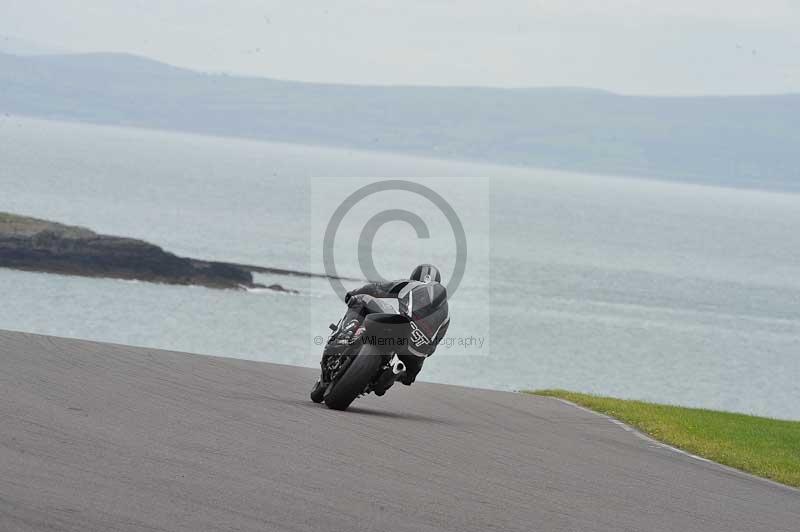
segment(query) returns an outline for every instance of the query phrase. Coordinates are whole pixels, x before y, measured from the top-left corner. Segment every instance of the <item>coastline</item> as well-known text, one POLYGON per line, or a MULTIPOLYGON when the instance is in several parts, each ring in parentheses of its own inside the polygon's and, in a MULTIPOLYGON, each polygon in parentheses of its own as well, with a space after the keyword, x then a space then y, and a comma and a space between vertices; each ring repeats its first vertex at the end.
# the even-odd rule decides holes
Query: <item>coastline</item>
POLYGON ((258 273, 302 277, 329 278, 327 275, 279 268, 207 260, 178 256, 146 241, 118 236, 99 234, 87 228, 13 214, 0 212, 0 267, 26 271, 98 278, 108 278, 177 285, 192 285, 218 289, 266 289, 289 293, 298 293, 298 291, 278 284, 264 285, 254 281, 253 273, 258 273))

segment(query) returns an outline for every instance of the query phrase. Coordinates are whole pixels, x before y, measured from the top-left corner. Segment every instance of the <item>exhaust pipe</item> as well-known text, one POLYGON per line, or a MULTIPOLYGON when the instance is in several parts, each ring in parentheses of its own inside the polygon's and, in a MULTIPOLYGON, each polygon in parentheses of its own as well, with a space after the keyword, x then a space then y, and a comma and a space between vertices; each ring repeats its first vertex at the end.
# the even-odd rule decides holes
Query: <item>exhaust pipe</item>
POLYGON ((400 360, 396 353, 389 362, 392 369, 393 374, 396 375, 405 372, 406 368, 404 363, 400 360))

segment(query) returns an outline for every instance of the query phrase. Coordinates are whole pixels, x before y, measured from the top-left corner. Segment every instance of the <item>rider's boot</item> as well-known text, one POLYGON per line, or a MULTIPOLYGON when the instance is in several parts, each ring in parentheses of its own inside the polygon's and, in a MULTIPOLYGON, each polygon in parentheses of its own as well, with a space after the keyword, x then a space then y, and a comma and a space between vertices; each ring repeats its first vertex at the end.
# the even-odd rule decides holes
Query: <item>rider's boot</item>
POLYGON ((378 396, 383 396, 386 392, 394 383, 397 379, 397 375, 395 375, 391 368, 387 368, 378 378, 373 388, 374 393, 378 396))

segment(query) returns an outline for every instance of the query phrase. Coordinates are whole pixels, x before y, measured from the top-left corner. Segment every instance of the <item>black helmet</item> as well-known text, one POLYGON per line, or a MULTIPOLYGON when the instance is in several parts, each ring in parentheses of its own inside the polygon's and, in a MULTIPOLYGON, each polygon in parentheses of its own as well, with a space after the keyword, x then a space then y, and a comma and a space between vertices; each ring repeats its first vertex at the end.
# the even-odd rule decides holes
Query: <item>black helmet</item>
POLYGON ((423 282, 429 282, 434 281, 440 284, 441 280, 441 275, 438 268, 430 264, 421 264, 414 269, 410 277, 411 280, 423 282))

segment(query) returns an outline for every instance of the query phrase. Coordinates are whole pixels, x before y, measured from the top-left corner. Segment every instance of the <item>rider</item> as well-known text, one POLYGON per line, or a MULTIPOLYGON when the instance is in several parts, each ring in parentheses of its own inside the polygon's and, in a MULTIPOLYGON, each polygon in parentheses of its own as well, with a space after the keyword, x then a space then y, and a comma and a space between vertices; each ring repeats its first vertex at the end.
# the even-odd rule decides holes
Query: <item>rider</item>
MULTIPOLYGON (((412 384, 422 367, 424 360, 433 353, 448 329, 450 319, 447 303, 447 291, 441 283, 441 275, 438 269, 430 264, 421 264, 414 269, 409 279, 369 284, 347 293, 344 297, 349 309, 332 335, 324 350, 321 364, 324 366, 325 357, 332 354, 339 354, 356 342, 364 330, 361 326, 366 315, 372 311, 371 299, 397 299, 400 313, 411 318, 412 332, 407 352, 399 355, 406 368, 406 372, 400 379, 403 384, 408 385, 412 384)), ((316 386, 325 384, 324 373, 316 386)))

